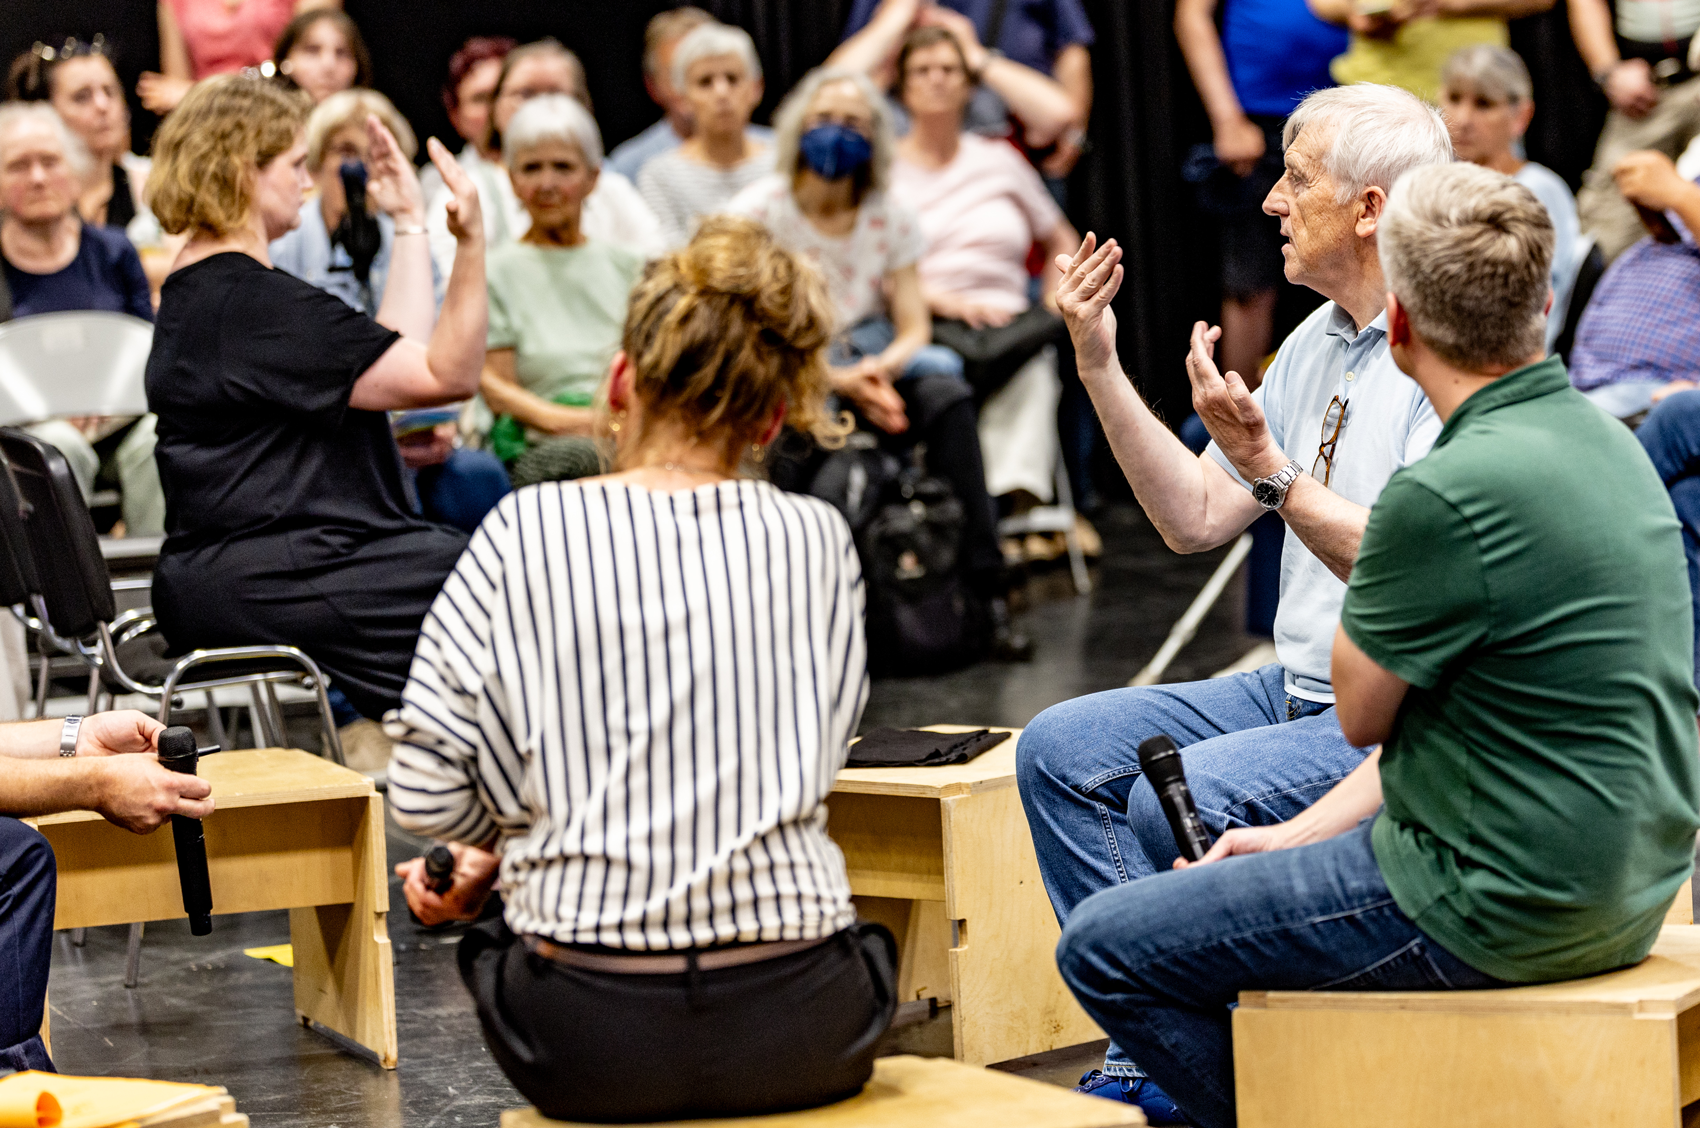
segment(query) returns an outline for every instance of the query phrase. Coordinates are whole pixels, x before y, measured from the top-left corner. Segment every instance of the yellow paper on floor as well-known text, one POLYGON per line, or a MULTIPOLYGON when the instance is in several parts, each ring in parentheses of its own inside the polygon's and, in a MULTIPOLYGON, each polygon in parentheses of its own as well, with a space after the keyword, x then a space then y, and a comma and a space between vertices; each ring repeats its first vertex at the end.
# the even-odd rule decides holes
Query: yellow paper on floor
POLYGON ((152 1117, 183 1104, 222 1094, 223 1090, 215 1087, 141 1079, 67 1076, 30 1070, 0 1079, 0 1128, 112 1128, 152 1117))
POLYGON ((292 944, 283 944, 245 949, 244 954, 253 958, 271 961, 287 968, 293 968, 293 953, 292 944))

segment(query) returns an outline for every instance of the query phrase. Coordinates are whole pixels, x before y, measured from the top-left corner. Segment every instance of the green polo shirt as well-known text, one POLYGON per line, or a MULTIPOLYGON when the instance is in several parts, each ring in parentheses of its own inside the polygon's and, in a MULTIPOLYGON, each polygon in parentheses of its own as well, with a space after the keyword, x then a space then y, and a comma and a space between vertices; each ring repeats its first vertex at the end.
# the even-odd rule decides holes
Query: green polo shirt
POLYGON ((1484 973, 1519 983, 1578 977, 1637 962, 1648 953, 1677 889, 1691 871, 1700 821, 1689 585, 1679 525, 1662 483, 1631 432, 1574 391, 1556 357, 1518 370, 1474 393, 1448 420, 1430 455, 1393 475, 1371 513, 1344 603, 1341 625, 1367 656, 1411 685, 1379 764, 1385 804, 1372 835, 1378 865, 1400 909, 1449 951, 1484 973))

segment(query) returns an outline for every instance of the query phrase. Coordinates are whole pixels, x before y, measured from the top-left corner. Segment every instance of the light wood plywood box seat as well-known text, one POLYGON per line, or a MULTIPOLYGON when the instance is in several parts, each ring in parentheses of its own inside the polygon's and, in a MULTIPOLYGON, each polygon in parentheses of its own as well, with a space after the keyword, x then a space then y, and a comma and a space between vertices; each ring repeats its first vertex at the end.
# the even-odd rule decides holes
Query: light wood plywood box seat
MULTIPOLYGON (((1035 852, 1015 783, 1015 756, 1020 730, 1006 729, 1012 738, 963 765, 932 768, 848 768, 841 771, 828 802, 828 833, 843 851, 858 913, 891 926, 900 946, 899 1001, 933 998, 952 1006, 955 1060, 977 1066, 1098 1039, 1103 1034, 1078 1006, 1057 972, 1054 952, 1061 932, 1040 878, 1035 852)), ((935 732, 972 731, 970 726, 937 725, 935 732)))
MULTIPOLYGON (((199 774, 211 783, 216 809, 203 823, 215 914, 288 909, 294 953, 294 998, 297 1017, 367 1049, 385 1068, 395 1067, 397 1051, 392 950, 387 932, 389 897, 382 800, 368 777, 297 749, 265 749, 212 754, 200 761, 199 774)), ((58 866, 57 929, 174 919, 185 916, 172 836, 168 827, 139 838, 90 812, 73 812, 32 820, 53 846, 58 866)))
POLYGON ((1240 1128, 1429 1128, 1675 1128, 1700 1121, 1700 926, 1667 924, 1650 958, 1633 968, 1580 980, 1500 990, 1420 993, 1246 992, 1233 1015, 1233 1035, 1240 1128))
MULTIPOLYGON (((878 1059, 872 1079, 858 1096, 818 1109, 756 1117, 670 1122, 668 1128, 1114 1128, 1147 1124, 1138 1108, 1076 1093, 1007 1074, 968 1067, 946 1060, 902 1056, 878 1059)), ((500 1128, 578 1128, 566 1122, 550 1120, 529 1108, 504 1112, 500 1128)), ((629 1128, 654 1128, 658 1126, 633 1125, 629 1128)))

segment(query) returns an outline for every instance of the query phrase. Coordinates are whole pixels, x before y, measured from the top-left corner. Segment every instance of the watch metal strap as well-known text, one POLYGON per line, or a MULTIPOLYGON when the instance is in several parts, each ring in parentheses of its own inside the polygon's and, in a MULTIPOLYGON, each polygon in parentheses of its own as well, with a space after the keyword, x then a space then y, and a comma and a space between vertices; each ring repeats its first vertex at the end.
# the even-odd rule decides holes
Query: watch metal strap
POLYGON ((60 757, 75 757, 78 735, 84 717, 78 715, 64 717, 60 743, 60 757))

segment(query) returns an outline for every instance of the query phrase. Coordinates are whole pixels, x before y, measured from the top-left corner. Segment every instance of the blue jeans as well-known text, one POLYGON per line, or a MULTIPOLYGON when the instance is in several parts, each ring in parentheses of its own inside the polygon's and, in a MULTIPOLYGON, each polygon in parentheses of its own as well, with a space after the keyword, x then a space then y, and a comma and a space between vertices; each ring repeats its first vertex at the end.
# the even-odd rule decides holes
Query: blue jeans
POLYGON ((1675 393, 1654 406, 1636 433, 1668 490, 1683 531, 1683 540, 1691 589, 1695 596, 1696 684, 1700 686, 1700 389, 1675 393))
POLYGON ((1200 1128, 1234 1128, 1236 1116, 1230 1010, 1243 990, 1456 990, 1508 986, 1464 964, 1417 928, 1396 906, 1375 861, 1370 841, 1371 818, 1328 841, 1288 850, 1241 856, 1102 891, 1076 907, 1057 948, 1061 973, 1083 1007, 1116 1041, 1135 1053, 1149 1075, 1200 1128))
POLYGON ((428 519, 455 527, 469 534, 475 531, 484 517, 511 489, 508 474, 499 459, 488 451, 463 448, 455 450, 443 464, 421 468, 416 472, 415 485, 422 514, 428 519))
MULTIPOLYGON (((1287 696, 1279 664, 1256 671, 1193 683, 1100 692, 1049 708, 1027 725, 1017 750, 1017 780, 1046 888, 1060 922, 1067 926, 1076 907, 1094 894, 1169 870, 1179 855, 1171 829, 1152 788, 1142 780, 1136 749, 1144 739, 1165 732, 1182 750, 1183 765, 1202 820, 1214 837, 1231 827, 1280 823, 1305 810, 1362 762, 1364 753, 1344 740, 1333 707, 1287 696)), ((1114 1076, 1136 1076, 1139 1071, 1113 1040, 1104 1070, 1114 1076)))
MULTIPOLYGON (((829 348, 829 363, 836 366, 847 366, 866 356, 878 355, 891 345, 896 336, 893 324, 884 316, 874 316, 857 323, 834 340, 829 348)), ((905 366, 900 379, 931 375, 942 375, 965 381, 963 359, 954 351, 943 346, 927 345, 916 351, 905 366)))
POLYGON ((54 1071, 40 1035, 47 989, 56 899, 56 862, 51 848, 42 834, 14 819, 0 817, 0 1073, 29 1070, 54 1071))

